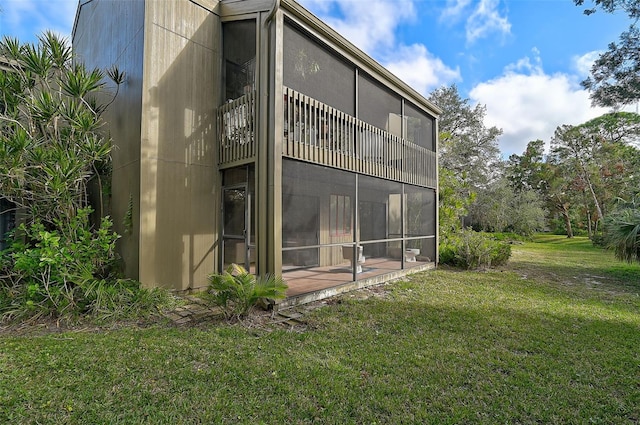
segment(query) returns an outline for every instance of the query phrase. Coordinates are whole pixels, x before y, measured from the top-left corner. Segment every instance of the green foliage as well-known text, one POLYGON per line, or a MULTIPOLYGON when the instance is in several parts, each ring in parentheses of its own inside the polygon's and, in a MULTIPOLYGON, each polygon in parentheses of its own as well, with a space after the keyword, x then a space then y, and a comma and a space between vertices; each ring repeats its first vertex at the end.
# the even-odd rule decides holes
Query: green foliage
POLYGON ((537 140, 528 142, 525 152, 521 155, 511 154, 506 164, 504 176, 509 180, 511 186, 515 192, 519 192, 529 190, 534 190, 538 192, 542 192, 546 185, 546 165, 543 160, 544 158, 544 141, 540 140, 537 140))
POLYGON ((468 269, 481 269, 494 267, 506 264, 511 255, 511 246, 509 243, 497 240, 488 234, 467 229, 463 229, 462 231, 446 239, 440 246, 440 263, 468 269))
POLYGON ((463 218, 467 215, 469 206, 475 200, 476 196, 464 179, 459 179, 457 175, 451 171, 440 167, 439 174, 439 229, 441 237, 446 238, 449 234, 453 234, 459 231, 462 227, 461 223, 463 218))
MULTIPOLYGON (((40 35, 38 44, 21 43, 16 39, 4 37, 0 42, 0 55, 8 62, 0 71, 0 194, 20 210, 22 223, 8 249, 0 252, 0 313, 3 319, 43 316, 61 317, 85 314, 97 317, 117 316, 148 308, 166 296, 160 290, 148 291, 141 288, 139 282, 119 279, 116 270, 115 242, 120 237, 111 231, 112 223, 107 217, 91 226, 88 187, 101 191, 110 186, 111 168, 110 159, 111 141, 100 133, 102 125, 101 115, 109 104, 98 103, 97 98, 105 99, 109 88, 106 82, 110 78, 117 88, 124 80, 123 74, 114 68, 104 72, 74 63, 70 43, 50 32, 40 35)), ((106 214, 102 207, 103 192, 94 197, 100 200, 98 216, 106 214)))
POLYGON ((477 199, 471 210, 470 219, 474 228, 492 232, 502 232, 507 231, 529 236, 535 232, 543 230, 545 223, 545 213, 539 193, 531 189, 522 189, 516 192, 511 186, 506 178, 502 178, 495 181, 485 188, 479 191, 477 199))
MULTIPOLYGON (((582 82, 583 87, 591 92, 592 103, 597 106, 612 107, 633 103, 640 99, 640 59, 637 53, 640 46, 640 31, 635 24, 640 16, 640 0, 593 0, 594 7, 585 9, 584 14, 589 15, 595 13, 598 7, 611 14, 621 10, 628 15, 632 22, 627 31, 621 32, 619 43, 612 42, 608 45, 608 49, 599 56, 593 64, 591 70, 591 76, 582 82)), ((576 5, 583 6, 585 0, 573 0, 576 5)))
POLYGON ((215 274, 210 277, 210 282, 206 298, 221 308, 228 319, 240 319, 247 316, 259 302, 271 299, 284 299, 287 286, 281 277, 270 275, 256 277, 237 264, 231 264, 223 274, 215 274))
POLYGON ((632 113, 615 112, 606 114, 577 126, 562 126, 557 129, 551 143, 551 151, 545 164, 546 172, 541 175, 543 178, 542 193, 551 212, 562 216, 566 233, 571 236, 575 225, 578 233, 583 231, 590 235, 596 234, 601 220, 613 209, 617 197, 633 197, 640 185, 640 175, 634 171, 640 167, 640 151, 634 146, 640 132, 640 115, 632 113))
POLYGON ((471 106, 469 99, 464 99, 460 96, 457 86, 453 85, 448 87, 442 87, 437 89, 429 95, 429 100, 442 109, 443 113, 439 121, 439 166, 451 171, 473 189, 480 187, 490 181, 500 164, 500 152, 497 141, 503 130, 493 127, 487 127, 484 122, 486 114, 486 106, 480 105, 471 106))
MULTIPOLYGON (((594 7, 583 10, 586 15, 591 15, 599 8, 608 13, 615 13, 620 10, 626 13, 632 22, 628 29, 621 33, 618 43, 612 42, 608 45, 608 49, 599 56, 593 64, 591 70, 591 75, 580 84, 590 92, 593 105, 608 107, 618 107, 622 105, 634 103, 640 99, 640 59, 637 53, 640 47, 640 31, 636 24, 640 14, 640 0, 592 0, 594 7)), ((583 6, 586 0, 573 0, 576 5, 583 6)))
POLYGON ((633 202, 625 204, 608 216, 605 222, 605 242, 608 247, 614 250, 616 258, 628 262, 640 262, 640 203, 633 202))
MULTIPOLYGON (((101 174, 109 169, 111 142, 99 133, 102 124, 101 115, 106 106, 95 101, 99 93, 102 98, 107 88, 105 74, 98 69, 88 70, 82 65, 72 63, 73 55, 68 42, 49 31, 40 36, 37 44, 21 44, 18 40, 5 37, 0 42, 0 53, 9 65, 0 70, 0 194, 26 212, 28 221, 39 220, 48 228, 73 219, 77 211, 88 205, 88 183, 95 179, 99 182, 106 176, 101 174)), ((106 75, 115 79, 116 89, 122 81, 121 74, 110 70, 106 75)), ((95 187, 102 190, 102 183, 95 187)), ((100 207, 99 214, 105 213, 100 207)))
POLYGON ((0 252, 0 272, 3 278, 0 282, 0 313, 4 319, 38 316, 49 316, 58 317, 78 314, 111 315, 120 310, 134 307, 145 295, 138 282, 117 279, 116 266, 115 243, 119 236, 111 231, 112 222, 105 217, 96 231, 89 230, 90 208, 79 210, 77 215, 71 219, 67 226, 60 226, 55 230, 49 230, 39 221, 26 225, 22 224, 18 230, 22 237, 14 239, 7 250, 0 252))

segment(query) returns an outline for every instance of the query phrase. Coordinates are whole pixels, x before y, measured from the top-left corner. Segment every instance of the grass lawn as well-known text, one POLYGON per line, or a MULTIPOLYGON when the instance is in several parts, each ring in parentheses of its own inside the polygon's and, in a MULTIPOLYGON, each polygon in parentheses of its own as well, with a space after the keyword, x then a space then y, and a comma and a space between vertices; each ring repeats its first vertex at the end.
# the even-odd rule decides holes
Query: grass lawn
POLYGON ((479 273, 441 269, 412 276, 405 281, 386 285, 386 296, 365 298, 350 294, 305 316, 306 329, 290 330, 275 326, 259 328, 213 323, 185 329, 158 325, 146 329, 128 328, 95 332, 80 331, 41 335, 0 335, 0 423, 94 424, 103 423, 193 424, 198 423, 338 424, 459 423, 569 423, 636 424, 640 422, 640 267, 617 262, 611 254, 592 247, 587 239, 540 236, 534 242, 515 246, 511 262, 501 270, 479 273))

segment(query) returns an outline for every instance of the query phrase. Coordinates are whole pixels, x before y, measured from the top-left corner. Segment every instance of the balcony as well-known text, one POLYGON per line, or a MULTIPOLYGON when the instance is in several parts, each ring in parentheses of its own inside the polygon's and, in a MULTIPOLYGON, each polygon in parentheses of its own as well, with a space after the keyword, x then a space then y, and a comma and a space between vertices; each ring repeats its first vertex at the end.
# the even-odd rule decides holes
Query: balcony
MULTIPOLYGON (((283 86, 284 100, 284 131, 282 137, 282 156, 358 173, 426 187, 437 187, 437 164, 435 152, 394 135, 291 89, 283 86)), ((255 91, 220 107, 218 115, 220 134, 220 164, 227 166, 255 159, 254 119, 255 115, 255 91)))
POLYGON ((255 128, 255 90, 221 106, 218 110, 219 147, 219 161, 221 165, 231 165, 249 162, 254 160, 256 152, 254 132, 255 128))

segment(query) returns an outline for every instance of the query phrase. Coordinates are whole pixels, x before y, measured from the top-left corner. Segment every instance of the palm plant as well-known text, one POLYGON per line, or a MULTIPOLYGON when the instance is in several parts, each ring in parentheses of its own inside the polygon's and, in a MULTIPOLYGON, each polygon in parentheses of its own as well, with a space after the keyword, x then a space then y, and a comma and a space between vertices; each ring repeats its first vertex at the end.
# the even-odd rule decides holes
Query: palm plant
MULTIPOLYGON (((92 179, 97 181, 96 190, 100 192, 106 183, 105 174, 109 170, 111 141, 101 133, 102 115, 109 103, 101 103, 98 99, 106 99, 107 76, 115 85, 112 102, 125 76, 114 67, 105 73, 97 69, 89 70, 82 65, 73 63, 73 53, 68 42, 49 31, 40 36, 37 44, 19 42, 16 38, 4 37, 0 42, 0 56, 5 64, 0 71, 0 194, 29 214, 29 221, 40 220, 49 227, 55 227, 56 220, 66 224, 83 208, 89 204, 88 188, 92 179)), ((101 215, 105 213, 101 204, 96 207, 101 215)), ((98 194, 98 199, 102 200, 102 192, 98 194)))
POLYGON ((260 301, 280 299, 284 299, 287 286, 282 277, 273 275, 257 276, 251 274, 244 268, 236 264, 231 264, 223 274, 211 274, 208 290, 208 297, 213 303, 221 308, 228 319, 241 319, 249 315, 251 311, 260 301))
POLYGON ((614 249, 616 257, 621 260, 629 262, 640 262, 640 199, 635 199, 630 202, 621 201, 617 210, 608 215, 605 223, 607 247, 614 249))

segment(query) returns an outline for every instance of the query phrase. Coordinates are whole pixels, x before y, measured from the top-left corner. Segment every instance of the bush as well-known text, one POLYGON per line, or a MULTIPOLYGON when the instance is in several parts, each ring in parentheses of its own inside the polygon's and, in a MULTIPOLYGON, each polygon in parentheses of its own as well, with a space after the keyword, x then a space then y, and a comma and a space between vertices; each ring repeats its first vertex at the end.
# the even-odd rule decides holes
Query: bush
POLYGON ((631 263, 634 262, 640 262, 640 208, 635 207, 635 204, 626 208, 621 208, 610 214, 605 220, 606 238, 605 240, 608 247, 614 250, 617 259, 631 263))
POLYGON ((480 269, 494 267, 506 264, 511 255, 511 245, 507 242, 499 241, 487 234, 466 229, 444 240, 440 247, 440 264, 447 264, 468 269, 480 269))
POLYGON ((247 316, 259 302, 271 299, 284 299, 287 286, 281 277, 270 275, 256 277, 237 264, 231 264, 224 273, 211 275, 207 293, 205 297, 221 308, 228 319, 240 319, 247 316))
POLYGON ((607 239, 605 234, 603 233, 594 233, 596 234, 592 234, 591 239, 592 244, 597 247, 604 248, 608 247, 607 246, 607 239))
POLYGON ((14 239, 8 248, 0 253, 0 314, 3 319, 43 316, 57 317, 80 314, 102 316, 119 315, 127 311, 150 305, 146 302, 162 294, 150 294, 135 281, 118 279, 116 263, 115 243, 119 236, 111 231, 112 222, 107 218, 103 219, 97 231, 90 230, 89 221, 90 207, 78 211, 77 215, 69 220, 68 225, 48 230, 39 220, 28 226, 22 224, 17 231, 22 237, 14 239))

